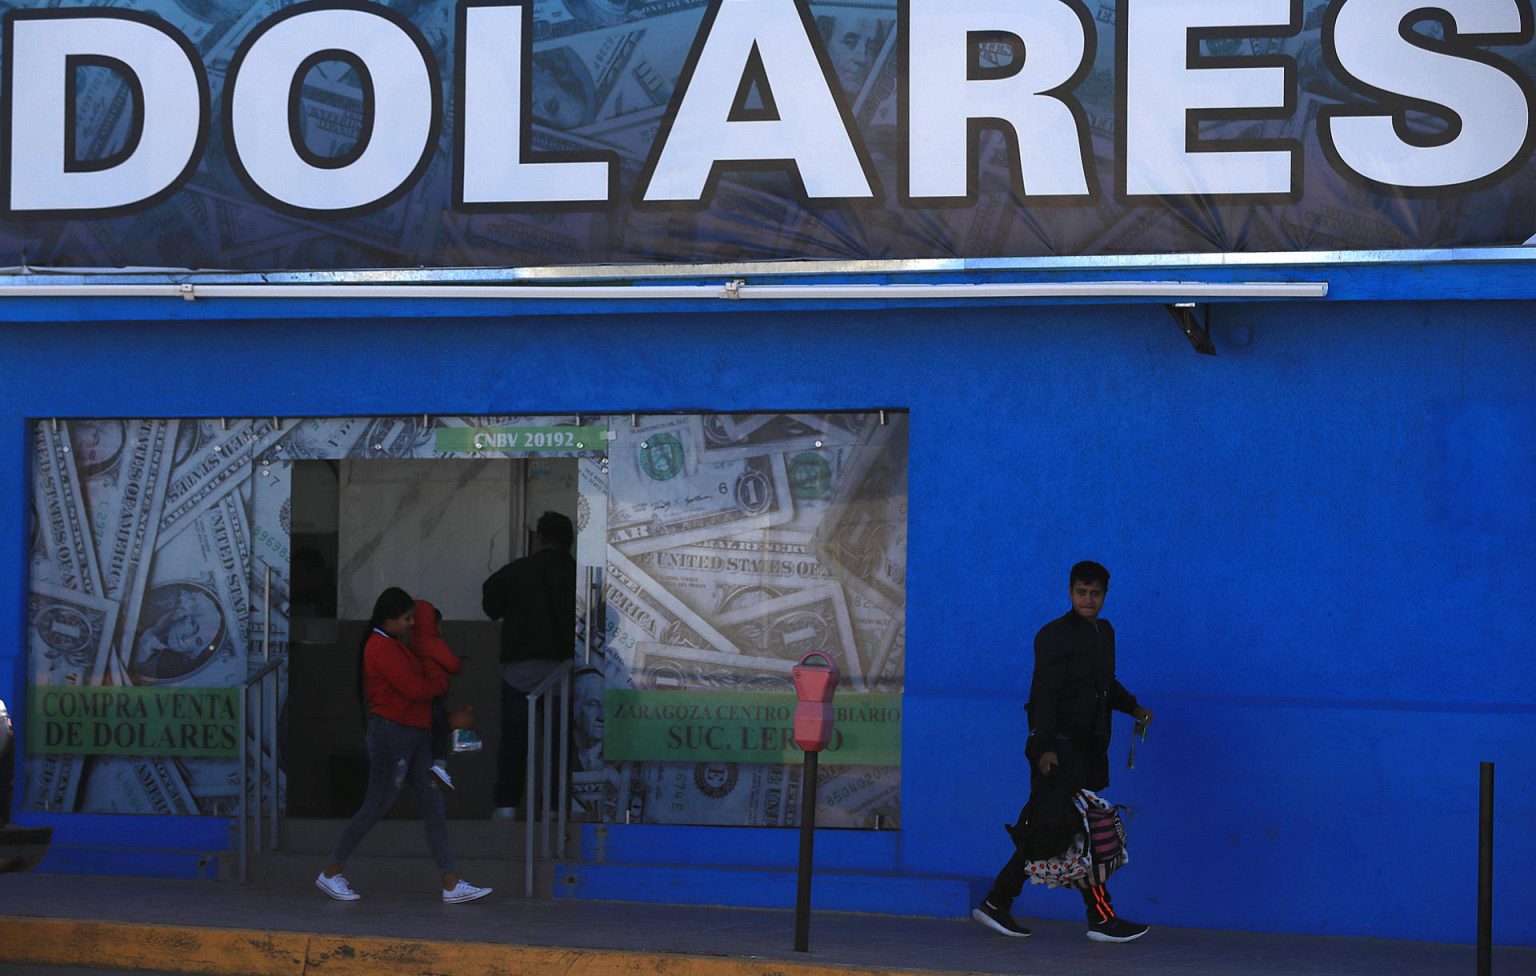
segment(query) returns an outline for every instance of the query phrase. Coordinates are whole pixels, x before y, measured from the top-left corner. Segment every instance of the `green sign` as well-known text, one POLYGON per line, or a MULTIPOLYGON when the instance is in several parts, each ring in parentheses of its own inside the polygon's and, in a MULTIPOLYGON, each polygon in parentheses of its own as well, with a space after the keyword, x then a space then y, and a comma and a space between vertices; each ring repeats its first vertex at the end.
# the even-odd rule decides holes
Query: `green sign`
POLYGON ((602 451, 607 449, 609 431, 604 427, 542 426, 538 427, 514 427, 438 428, 435 433, 435 447, 439 453, 501 453, 518 454, 536 452, 602 451))
POLYGON ((27 753, 43 754, 167 756, 236 758, 240 733, 239 690, 230 688, 172 687, 101 687, 29 686, 26 735, 27 753))
MULTIPOLYGON (((748 763, 780 763, 800 761, 801 751, 793 740, 793 720, 797 702, 790 693, 663 691, 612 689, 605 694, 604 760, 705 761, 748 763)), ((839 693, 834 698, 835 716, 833 738, 823 753, 826 761, 839 764, 893 766, 900 764, 901 695, 889 693, 839 693)))

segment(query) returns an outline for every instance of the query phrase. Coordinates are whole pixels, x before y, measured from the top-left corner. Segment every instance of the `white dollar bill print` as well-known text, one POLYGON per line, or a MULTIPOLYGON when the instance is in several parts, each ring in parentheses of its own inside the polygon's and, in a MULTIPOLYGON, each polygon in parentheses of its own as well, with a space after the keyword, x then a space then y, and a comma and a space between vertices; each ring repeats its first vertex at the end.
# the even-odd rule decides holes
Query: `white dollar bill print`
MULTIPOLYGON (((101 686, 108 668, 119 607, 117 602, 34 581, 29 588, 27 612, 27 649, 30 660, 31 682, 37 686, 101 686)), ((69 813, 76 809, 84 763, 82 756, 35 753, 27 765, 26 805, 30 809, 69 813)))
POLYGON ((71 450, 69 424, 61 423, 56 431, 49 425, 37 424, 34 431, 33 488, 39 520, 39 538, 42 561, 39 567, 43 580, 85 595, 105 595, 83 493, 71 450))
POLYGON ((823 653, 837 666, 847 687, 855 691, 865 691, 865 672, 860 658, 842 588, 833 585, 809 589, 749 606, 718 617, 715 623, 745 657, 783 662, 792 665, 811 652, 823 653))

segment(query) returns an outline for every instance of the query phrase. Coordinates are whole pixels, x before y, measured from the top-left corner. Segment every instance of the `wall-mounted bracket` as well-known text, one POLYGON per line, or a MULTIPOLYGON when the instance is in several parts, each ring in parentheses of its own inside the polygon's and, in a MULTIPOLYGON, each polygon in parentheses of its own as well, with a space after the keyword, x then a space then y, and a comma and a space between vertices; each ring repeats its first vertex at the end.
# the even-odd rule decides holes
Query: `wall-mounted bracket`
POLYGON ((1182 302, 1164 306, 1197 353, 1213 356, 1217 354, 1210 333, 1210 305, 1201 306, 1193 302, 1182 302), (1201 315, 1197 319, 1197 311, 1201 315))

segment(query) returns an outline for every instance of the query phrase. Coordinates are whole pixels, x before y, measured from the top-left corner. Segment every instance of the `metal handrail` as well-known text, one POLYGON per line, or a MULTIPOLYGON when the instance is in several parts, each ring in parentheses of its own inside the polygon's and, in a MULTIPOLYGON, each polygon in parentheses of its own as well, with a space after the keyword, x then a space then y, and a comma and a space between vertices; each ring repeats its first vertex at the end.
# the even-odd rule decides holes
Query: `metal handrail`
POLYGON ((561 714, 559 748, 559 780, 556 795, 559 857, 566 855, 566 827, 568 802, 569 736, 569 707, 573 661, 565 661, 525 694, 528 704, 527 727, 528 738, 524 796, 525 874, 525 896, 534 896, 534 823, 539 822, 541 837, 540 856, 546 860, 550 857, 548 797, 552 794, 552 713, 551 692, 558 688, 558 701, 561 714), (543 705, 543 738, 536 737, 536 718, 541 698, 543 705), (537 768, 543 769, 543 793, 535 794, 537 768), (542 764, 538 763, 540 747, 542 751, 542 764))
POLYGON ((255 717, 255 738, 257 746, 257 768, 255 777, 256 843, 258 852, 263 849, 260 819, 264 801, 264 777, 267 771, 266 762, 270 754, 273 790, 270 832, 271 843, 276 847, 278 798, 277 791, 276 705, 281 686, 280 672, 286 664, 285 657, 269 661, 256 672, 245 679, 241 687, 239 724, 238 851, 238 879, 241 884, 247 883, 247 861, 249 845, 249 817, 251 804, 247 795, 250 760, 250 744, 246 734, 251 692, 255 687, 260 695, 255 717), (267 690, 268 676, 275 676, 273 692, 269 697, 267 690))

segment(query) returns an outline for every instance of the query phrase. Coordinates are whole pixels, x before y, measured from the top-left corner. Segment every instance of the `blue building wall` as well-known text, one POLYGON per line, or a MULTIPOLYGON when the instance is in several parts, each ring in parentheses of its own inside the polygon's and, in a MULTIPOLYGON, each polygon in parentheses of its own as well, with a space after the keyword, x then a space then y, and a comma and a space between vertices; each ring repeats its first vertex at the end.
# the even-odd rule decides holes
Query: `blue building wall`
MULTIPOLYGON (((1034 630, 1066 609, 1066 568, 1080 557, 1102 560, 1115 574, 1105 612, 1120 634, 1120 677, 1158 716, 1132 770, 1123 769, 1129 724, 1118 725, 1111 798, 1131 805, 1132 863, 1112 885, 1126 916, 1171 925, 1470 941, 1474 932, 1478 760, 1499 762, 1496 942, 1536 945, 1536 843, 1524 826, 1536 818, 1536 664, 1527 652, 1536 561, 1536 345, 1531 302, 1259 303, 1217 307, 1213 329, 1220 357, 1197 357, 1157 305, 1037 305, 911 309, 490 315, 453 302, 359 318, 357 309, 294 301, 268 319, 96 300, 53 309, 59 321, 0 324, 0 634, 0 695, 21 711, 28 474, 25 418, 57 416, 230 416, 894 408, 911 409, 909 587, 902 830, 880 835, 827 833, 817 844, 820 867, 947 882, 932 902, 831 882, 817 890, 838 905, 959 915, 1006 857, 1004 832, 1027 791, 1022 749, 1034 630)), ((595 860, 656 865, 632 893, 667 898, 683 864, 743 867, 793 859, 789 832, 649 827, 588 829, 583 843, 595 860)), ((78 847, 106 837, 113 871, 193 875, 224 827, 175 820, 25 815, 23 821, 53 824, 81 870, 78 847)), ((1075 895, 1030 889, 1015 907, 1023 916, 1078 917, 1075 895)), ((691 896, 723 903, 748 896, 744 873, 691 896)), ((617 879, 597 867, 568 893, 610 897, 617 879)))

